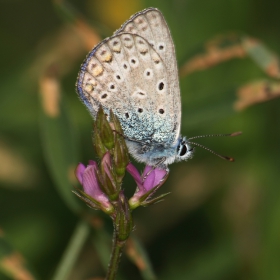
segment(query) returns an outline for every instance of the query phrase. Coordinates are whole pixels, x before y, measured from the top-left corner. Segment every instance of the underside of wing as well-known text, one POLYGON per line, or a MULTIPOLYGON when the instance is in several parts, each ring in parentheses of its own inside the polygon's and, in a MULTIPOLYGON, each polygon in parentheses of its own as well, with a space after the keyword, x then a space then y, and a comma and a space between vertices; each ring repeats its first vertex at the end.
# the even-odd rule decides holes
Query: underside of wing
POLYGON ((169 93, 173 98, 174 125, 173 132, 176 139, 179 137, 181 120, 181 101, 179 83, 178 78, 178 74, 177 63, 173 41, 167 24, 162 14, 158 9, 154 8, 148 8, 132 16, 128 21, 124 23, 120 29, 115 32, 116 34, 123 32, 128 32, 133 34, 137 34, 141 36, 146 39, 149 43, 159 55, 167 67, 168 80, 169 88, 169 93))
POLYGON ((174 112, 174 100, 172 93, 174 82, 169 76, 169 72, 165 62, 161 56, 150 44, 144 37, 128 32, 118 32, 117 34, 103 41, 91 51, 82 66, 78 78, 76 87, 79 95, 82 100, 87 106, 93 117, 95 117, 98 109, 101 104, 108 116, 111 108, 120 121, 125 135, 128 139, 142 142, 144 144, 157 143, 161 144, 170 143, 175 140, 176 129, 174 122, 180 112, 174 112))

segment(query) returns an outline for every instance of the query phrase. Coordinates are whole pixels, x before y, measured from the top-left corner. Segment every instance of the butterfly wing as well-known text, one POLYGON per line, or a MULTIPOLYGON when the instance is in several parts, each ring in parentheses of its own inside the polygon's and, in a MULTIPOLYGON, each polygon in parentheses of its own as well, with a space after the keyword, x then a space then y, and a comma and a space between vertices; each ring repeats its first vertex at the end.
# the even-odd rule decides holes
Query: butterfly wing
POLYGON ((162 13, 157 8, 148 8, 132 16, 129 20, 124 23, 120 29, 115 32, 115 34, 122 32, 128 32, 133 34, 137 34, 145 38, 159 55, 165 64, 168 75, 168 83, 169 91, 168 96, 169 100, 173 105, 173 111, 172 109, 173 116, 171 116, 174 126, 171 132, 175 139, 178 139, 180 133, 181 119, 181 102, 177 63, 175 49, 170 31, 162 13))
POLYGON ((111 108, 119 119, 123 128, 125 136, 132 140, 139 141, 147 145, 156 144, 164 144, 169 145, 177 140, 180 129, 180 120, 181 108, 175 51, 168 27, 161 13, 156 9, 151 8, 143 11, 133 16, 111 37, 104 40, 91 51, 81 67, 77 82, 77 92, 91 113, 95 117, 99 106, 102 105, 108 115, 111 108))

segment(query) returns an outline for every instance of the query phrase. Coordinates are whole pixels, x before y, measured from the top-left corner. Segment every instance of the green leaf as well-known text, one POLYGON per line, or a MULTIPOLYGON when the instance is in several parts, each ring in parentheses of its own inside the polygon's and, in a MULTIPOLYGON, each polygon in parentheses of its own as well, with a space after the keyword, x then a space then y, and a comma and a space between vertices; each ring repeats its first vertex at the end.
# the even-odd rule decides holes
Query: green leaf
POLYGON ((42 141, 44 153, 49 170, 58 191, 70 209, 71 209, 75 212, 79 211, 81 207, 74 195, 71 192, 74 181, 74 169, 78 162, 77 151, 77 143, 76 136, 74 132, 74 128, 71 122, 65 105, 60 105, 59 110, 59 115, 55 117, 49 117, 42 109, 40 121, 42 137, 42 141))
POLYGON ((74 266, 76 261, 77 260, 82 249, 90 233, 90 228, 89 224, 84 221, 80 221, 77 225, 75 231, 74 231, 66 249, 52 279, 53 280, 61 280, 68 279, 68 277, 74 266))

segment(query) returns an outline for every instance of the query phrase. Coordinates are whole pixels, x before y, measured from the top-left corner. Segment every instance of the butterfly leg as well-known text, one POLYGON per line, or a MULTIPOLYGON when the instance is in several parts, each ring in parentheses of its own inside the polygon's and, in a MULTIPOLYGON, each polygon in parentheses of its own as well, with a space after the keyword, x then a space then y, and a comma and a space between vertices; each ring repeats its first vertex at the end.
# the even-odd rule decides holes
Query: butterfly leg
MULTIPOLYGON (((166 157, 163 157, 159 159, 159 160, 153 167, 149 172, 146 172, 148 173, 144 176, 143 181, 146 180, 146 179, 152 171, 156 169, 158 167, 162 166, 162 165, 166 159, 166 157)), ((166 169, 167 173, 169 172, 169 168, 165 166, 165 171, 166 169)))

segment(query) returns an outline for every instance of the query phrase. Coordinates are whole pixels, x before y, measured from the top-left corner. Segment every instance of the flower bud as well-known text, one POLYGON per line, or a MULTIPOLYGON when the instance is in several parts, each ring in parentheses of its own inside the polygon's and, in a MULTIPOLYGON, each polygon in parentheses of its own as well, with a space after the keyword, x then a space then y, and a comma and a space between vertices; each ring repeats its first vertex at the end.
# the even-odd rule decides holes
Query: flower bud
POLYGON ((111 109, 110 112, 110 121, 112 124, 114 128, 114 129, 117 133, 117 135, 122 135, 120 136, 124 135, 123 132, 121 125, 118 119, 112 111, 111 109))
POLYGON ((114 156, 115 168, 116 174, 118 178, 118 182, 120 183, 125 174, 127 164, 129 163, 129 158, 127 148, 125 142, 123 138, 118 138, 115 143, 114 156))
POLYGON ((98 157, 101 158, 102 158, 107 151, 107 150, 102 141, 99 130, 98 131, 97 127, 95 123, 93 126, 93 144, 98 157))
POLYGON ((102 141, 104 146, 109 150, 111 150, 114 146, 114 135, 109 123, 103 110, 101 106, 100 106, 97 114, 96 121, 96 125, 99 132, 100 130, 100 137, 102 141))
POLYGON ((133 229, 133 222, 131 213, 128 202, 123 193, 122 191, 119 196, 119 200, 118 204, 119 206, 119 210, 117 215, 117 219, 118 229, 117 235, 118 233, 118 239, 123 241, 127 239, 133 229))
POLYGON ((118 198, 118 194, 120 189, 120 184, 118 184, 114 170, 114 167, 111 158, 111 156, 109 152, 107 152, 103 157, 101 163, 100 168, 101 166, 101 172, 104 184, 105 187, 106 185, 106 194, 109 196, 110 200, 115 200, 118 198))

